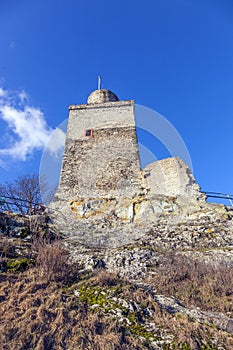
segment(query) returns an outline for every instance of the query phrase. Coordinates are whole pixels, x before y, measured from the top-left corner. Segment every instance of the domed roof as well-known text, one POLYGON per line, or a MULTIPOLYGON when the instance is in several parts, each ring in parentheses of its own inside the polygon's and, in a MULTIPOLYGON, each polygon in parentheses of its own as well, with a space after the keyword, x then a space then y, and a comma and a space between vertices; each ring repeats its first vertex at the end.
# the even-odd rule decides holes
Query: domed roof
POLYGON ((119 101, 119 99, 114 93, 109 90, 103 89, 99 89, 94 91, 88 96, 87 104, 97 104, 109 102, 114 102, 119 101))

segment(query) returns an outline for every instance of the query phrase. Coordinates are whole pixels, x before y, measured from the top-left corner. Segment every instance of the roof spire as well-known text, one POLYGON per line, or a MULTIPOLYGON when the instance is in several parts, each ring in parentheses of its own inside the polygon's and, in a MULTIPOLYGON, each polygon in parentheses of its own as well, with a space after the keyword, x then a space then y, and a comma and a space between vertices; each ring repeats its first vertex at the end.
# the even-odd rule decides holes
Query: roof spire
POLYGON ((98 90, 102 89, 101 88, 101 77, 102 76, 98 75, 98 90))

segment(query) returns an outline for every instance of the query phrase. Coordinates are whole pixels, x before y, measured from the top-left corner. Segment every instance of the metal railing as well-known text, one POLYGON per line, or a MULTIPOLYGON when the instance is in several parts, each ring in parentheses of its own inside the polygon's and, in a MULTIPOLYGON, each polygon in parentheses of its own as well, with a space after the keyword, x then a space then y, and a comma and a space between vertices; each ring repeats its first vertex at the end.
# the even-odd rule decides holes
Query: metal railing
POLYGON ((216 192, 212 192, 202 191, 202 193, 204 193, 207 197, 208 198, 216 198, 229 200, 229 201, 232 207, 233 205, 233 194, 228 194, 216 192))

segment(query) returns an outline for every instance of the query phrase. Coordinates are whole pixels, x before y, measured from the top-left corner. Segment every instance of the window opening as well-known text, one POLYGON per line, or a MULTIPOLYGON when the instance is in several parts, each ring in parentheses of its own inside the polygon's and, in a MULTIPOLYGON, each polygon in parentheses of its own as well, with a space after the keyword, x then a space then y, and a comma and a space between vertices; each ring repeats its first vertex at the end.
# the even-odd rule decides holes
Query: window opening
POLYGON ((93 130, 91 129, 85 129, 84 134, 85 137, 89 138, 93 137, 93 130))

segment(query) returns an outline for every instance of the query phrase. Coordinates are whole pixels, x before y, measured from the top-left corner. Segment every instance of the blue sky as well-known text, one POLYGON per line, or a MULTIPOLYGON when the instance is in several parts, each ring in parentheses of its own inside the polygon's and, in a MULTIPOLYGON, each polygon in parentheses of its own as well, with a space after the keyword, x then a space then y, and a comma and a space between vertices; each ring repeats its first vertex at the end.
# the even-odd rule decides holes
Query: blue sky
MULTIPOLYGON (((172 123, 183 139, 190 154, 196 179, 203 190, 233 193, 232 131, 233 124, 233 0, 178 0, 112 1, 42 0, 38 2, 28 0, 0 0, 0 126, 1 130, 0 145, 0 182, 12 179, 19 175, 39 171, 39 164, 43 148, 51 132, 68 117, 68 105, 73 104, 85 103, 89 93, 97 87, 97 74, 103 75, 103 87, 114 91, 120 99, 134 99, 136 103, 157 111, 172 123)), ((160 143, 149 139, 148 134, 139 134, 140 141, 150 147, 158 160, 167 155, 160 143)))

